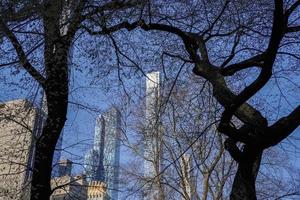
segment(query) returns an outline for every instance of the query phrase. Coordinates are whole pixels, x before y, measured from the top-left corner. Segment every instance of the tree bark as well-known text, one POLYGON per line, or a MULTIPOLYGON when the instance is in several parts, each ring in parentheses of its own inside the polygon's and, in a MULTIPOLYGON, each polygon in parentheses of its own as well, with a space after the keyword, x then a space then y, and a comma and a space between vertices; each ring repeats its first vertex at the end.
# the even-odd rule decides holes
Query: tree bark
POLYGON ((243 156, 243 158, 239 161, 238 168, 237 172, 235 176, 230 197, 231 200, 256 200, 256 193, 255 184, 256 178, 258 173, 262 155, 263 151, 258 149, 253 146, 244 145, 243 156))
POLYGON ((64 125, 65 119, 59 116, 52 116, 47 119, 47 124, 44 128, 43 132, 43 136, 38 141, 36 145, 35 152, 34 168, 31 185, 31 200, 39 200, 44 199, 46 200, 50 198, 51 192, 51 187, 50 183, 51 179, 52 164, 52 160, 57 140, 64 125))
POLYGON ((41 135, 37 140, 35 144, 35 151, 32 180, 31 183, 31 200, 49 200, 51 193, 51 181, 52 161, 57 141, 58 140, 66 120, 68 103, 68 57, 70 42, 66 42, 62 36, 60 39, 56 41, 55 45, 44 45, 48 48, 45 54, 47 77, 45 91, 47 99, 47 106, 48 110, 46 123, 44 127, 41 135), (54 53, 48 53, 51 47, 54 51, 54 53))
POLYGON ((38 139, 36 143, 35 150, 35 157, 33 169, 34 169, 32 179, 31 196, 31 200, 46 200, 50 198, 51 192, 51 187, 50 183, 51 179, 52 164, 52 160, 55 149, 56 144, 64 125, 65 121, 66 121, 68 96, 67 87, 67 82, 63 83, 58 80, 56 81, 65 87, 64 88, 58 87, 57 90, 59 91, 54 91, 48 92, 47 98, 48 110, 48 114, 45 127, 43 129, 42 135, 38 139))

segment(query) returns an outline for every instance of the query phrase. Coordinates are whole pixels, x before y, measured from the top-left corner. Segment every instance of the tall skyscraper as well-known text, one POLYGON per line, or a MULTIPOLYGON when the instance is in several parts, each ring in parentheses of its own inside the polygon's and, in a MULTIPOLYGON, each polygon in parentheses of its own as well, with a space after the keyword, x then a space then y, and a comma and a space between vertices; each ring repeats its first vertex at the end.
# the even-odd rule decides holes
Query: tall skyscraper
POLYGON ((41 112, 33 106, 33 104, 26 100, 13 100, 0 105, 0 200, 25 200, 29 199, 30 180, 32 172, 30 169, 33 167, 34 149, 34 141, 36 140, 36 136, 40 135, 42 128, 43 117, 41 112))
POLYGON ((93 148, 89 150, 85 157, 85 171, 88 182, 95 181, 100 181, 104 182, 107 186, 108 190, 107 190, 109 197, 113 200, 118 200, 119 171, 120 153, 120 145, 121 123, 121 117, 120 113, 118 109, 113 107, 106 112, 97 118, 96 123, 93 148))
POLYGON ((104 170, 105 182, 107 185, 108 193, 112 200, 118 200, 119 179, 119 175, 120 165, 119 167, 120 159, 120 147, 121 125, 121 115, 119 111, 116 107, 113 107, 109 110, 103 114, 103 116, 105 123, 105 137, 103 162, 104 170))
POLYGON ((159 72, 152 72, 147 74, 146 83, 146 107, 145 114, 146 122, 144 144, 144 157, 146 158, 144 161, 144 176, 148 182, 149 179, 152 184, 147 184, 150 186, 145 188, 144 193, 144 199, 146 200, 159 199, 159 195, 162 195, 163 190, 160 184, 160 180, 161 176, 158 176, 160 172, 162 165, 162 152, 163 154, 162 145, 162 132, 160 120, 160 111, 161 107, 160 102, 160 76, 159 72))
POLYGON ((92 148, 86 153, 84 162, 84 166, 86 178, 88 182, 95 181, 104 181, 104 174, 103 170, 100 169, 103 168, 103 160, 100 159, 100 152, 95 150, 96 149, 92 148))

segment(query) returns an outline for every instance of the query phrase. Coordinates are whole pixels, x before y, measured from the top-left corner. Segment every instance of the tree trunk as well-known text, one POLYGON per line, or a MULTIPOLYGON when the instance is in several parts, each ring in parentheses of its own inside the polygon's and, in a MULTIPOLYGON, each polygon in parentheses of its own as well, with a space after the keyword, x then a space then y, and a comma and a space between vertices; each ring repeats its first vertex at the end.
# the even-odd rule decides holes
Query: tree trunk
POLYGON ((237 172, 235 176, 230 197, 231 200, 256 200, 256 194, 255 183, 259 168, 263 151, 256 148, 252 146, 253 147, 246 145, 244 147, 243 154, 243 158, 239 163, 237 172))
POLYGON ((47 108, 48 110, 46 123, 41 135, 37 140, 35 144, 35 152, 32 178, 31 185, 31 200, 49 200, 51 193, 51 181, 52 161, 57 141, 58 140, 66 120, 68 103, 68 52, 70 44, 63 41, 63 37, 59 39, 55 45, 45 45, 47 49, 45 55, 47 74, 47 78, 45 91, 47 99, 47 108), (51 50, 50 47, 53 49, 54 53, 46 53, 51 50), (57 48, 52 48, 54 46, 57 48))
POLYGON ((55 97, 57 99, 46 98, 49 99, 48 103, 48 114, 45 127, 44 126, 42 134, 36 142, 35 151, 32 181, 31 184, 31 200, 49 200, 51 193, 51 187, 50 183, 51 179, 52 163, 53 156, 55 149, 57 141, 63 128, 64 124, 66 120, 67 110, 67 97, 68 93, 64 91, 65 95, 59 95, 55 97))
POLYGON ((41 137, 38 141, 35 148, 34 164, 34 168, 31 185, 32 185, 31 190, 31 200, 39 200, 43 199, 48 200, 51 194, 51 186, 50 186, 52 166, 52 160, 57 140, 63 127, 65 120, 61 119, 61 117, 56 117, 56 123, 54 123, 54 117, 51 117, 51 119, 48 118, 49 124, 47 123, 46 127, 44 128, 43 133, 44 137, 41 137))

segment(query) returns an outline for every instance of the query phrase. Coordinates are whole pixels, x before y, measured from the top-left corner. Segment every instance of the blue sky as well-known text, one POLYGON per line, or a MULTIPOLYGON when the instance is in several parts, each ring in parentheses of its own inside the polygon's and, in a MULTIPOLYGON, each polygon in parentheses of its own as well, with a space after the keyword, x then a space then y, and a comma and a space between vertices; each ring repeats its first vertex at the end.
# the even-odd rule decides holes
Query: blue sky
MULTIPOLYGON (((107 48, 109 42, 104 37, 94 39, 80 38, 74 45, 70 75, 70 100, 67 119, 64 131, 64 136, 62 158, 68 158, 76 162, 82 163, 82 159, 77 160, 78 157, 82 158, 92 143, 96 117, 104 111, 114 104, 121 105, 124 99, 124 89, 119 81, 115 70, 109 70, 109 68, 114 68, 114 52, 111 48, 107 48), (104 78, 98 75, 102 75, 106 71, 110 71, 104 78), (82 46, 79 45, 85 40, 86 44, 82 46), (101 41, 98 46, 96 41, 99 39, 101 41), (97 49, 95 52, 90 49, 97 49), (85 106, 89 109, 84 108, 85 106)), ((270 119, 275 120, 289 113, 300 101, 300 93, 294 92, 299 90, 300 81, 299 74, 290 74, 281 74, 277 79, 273 79, 254 97, 255 101, 260 103, 254 106, 262 109, 262 113, 270 119), (286 80, 286 77, 291 78, 297 85, 286 80), (282 96, 282 90, 285 97, 282 96)), ((3 102, 10 100, 22 98, 30 98, 36 93, 38 86, 24 70, 13 68, 0 69, 0 86, 2 89, 0 92, 0 101, 3 102), (20 71, 16 76, 15 71, 20 71)), ((300 128, 298 128, 290 138, 298 138, 291 140, 286 140, 279 146, 288 150, 288 153, 291 159, 290 162, 294 165, 300 168, 300 157, 299 150, 292 145, 299 146, 300 128)), ((124 83, 128 88, 129 92, 137 88, 141 89, 137 92, 142 96, 144 92, 145 78, 140 74, 130 78, 124 83)), ((121 163, 126 164, 130 157, 129 152, 122 146, 121 153, 121 163)), ((245 83, 245 74, 240 73, 240 77, 241 81, 234 84, 235 88, 243 87, 245 83)), ((82 169, 79 164, 75 164, 74 172, 79 173, 82 169)), ((144 70, 154 69, 159 67, 151 66, 147 66, 144 70)), ((147 55, 144 60, 151 58, 151 55, 147 55)), ((289 63, 281 63, 287 65, 289 63)), ((297 63, 290 65, 291 67, 297 63)), ((280 70, 280 66, 276 69, 280 70)), ((252 72, 257 74, 257 71, 252 72)))

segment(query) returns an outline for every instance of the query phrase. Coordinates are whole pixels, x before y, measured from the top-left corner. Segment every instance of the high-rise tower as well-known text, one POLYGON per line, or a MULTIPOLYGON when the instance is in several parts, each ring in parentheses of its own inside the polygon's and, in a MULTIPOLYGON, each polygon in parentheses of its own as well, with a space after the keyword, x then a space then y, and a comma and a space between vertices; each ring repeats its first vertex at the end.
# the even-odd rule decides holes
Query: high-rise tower
POLYGON ((108 190, 107 189, 108 194, 112 200, 118 200, 119 169, 120 155, 120 145, 121 123, 121 117, 120 113, 118 109, 113 107, 106 112, 97 118, 96 123, 95 131, 93 148, 89 150, 85 157, 85 171, 88 182, 95 181, 100 181, 104 182, 107 186, 108 190))
POLYGON ((107 185, 108 193, 112 200, 117 200, 118 198, 119 173, 120 167, 119 165, 120 161, 120 147, 121 125, 121 116, 119 110, 115 107, 113 107, 104 114, 103 113, 103 117, 105 122, 105 140, 103 161, 104 169, 105 182, 107 185))
POLYGON ((159 72, 152 72, 147 74, 146 87, 146 108, 145 112, 146 124, 145 128, 144 149, 144 157, 146 158, 144 161, 144 176, 148 182, 149 179, 153 183, 148 186, 144 191, 144 199, 150 200, 155 199, 159 199, 163 192, 160 180, 161 176, 158 176, 161 170, 162 164, 162 132, 160 120, 160 112, 161 108, 160 99, 160 76, 159 72))

